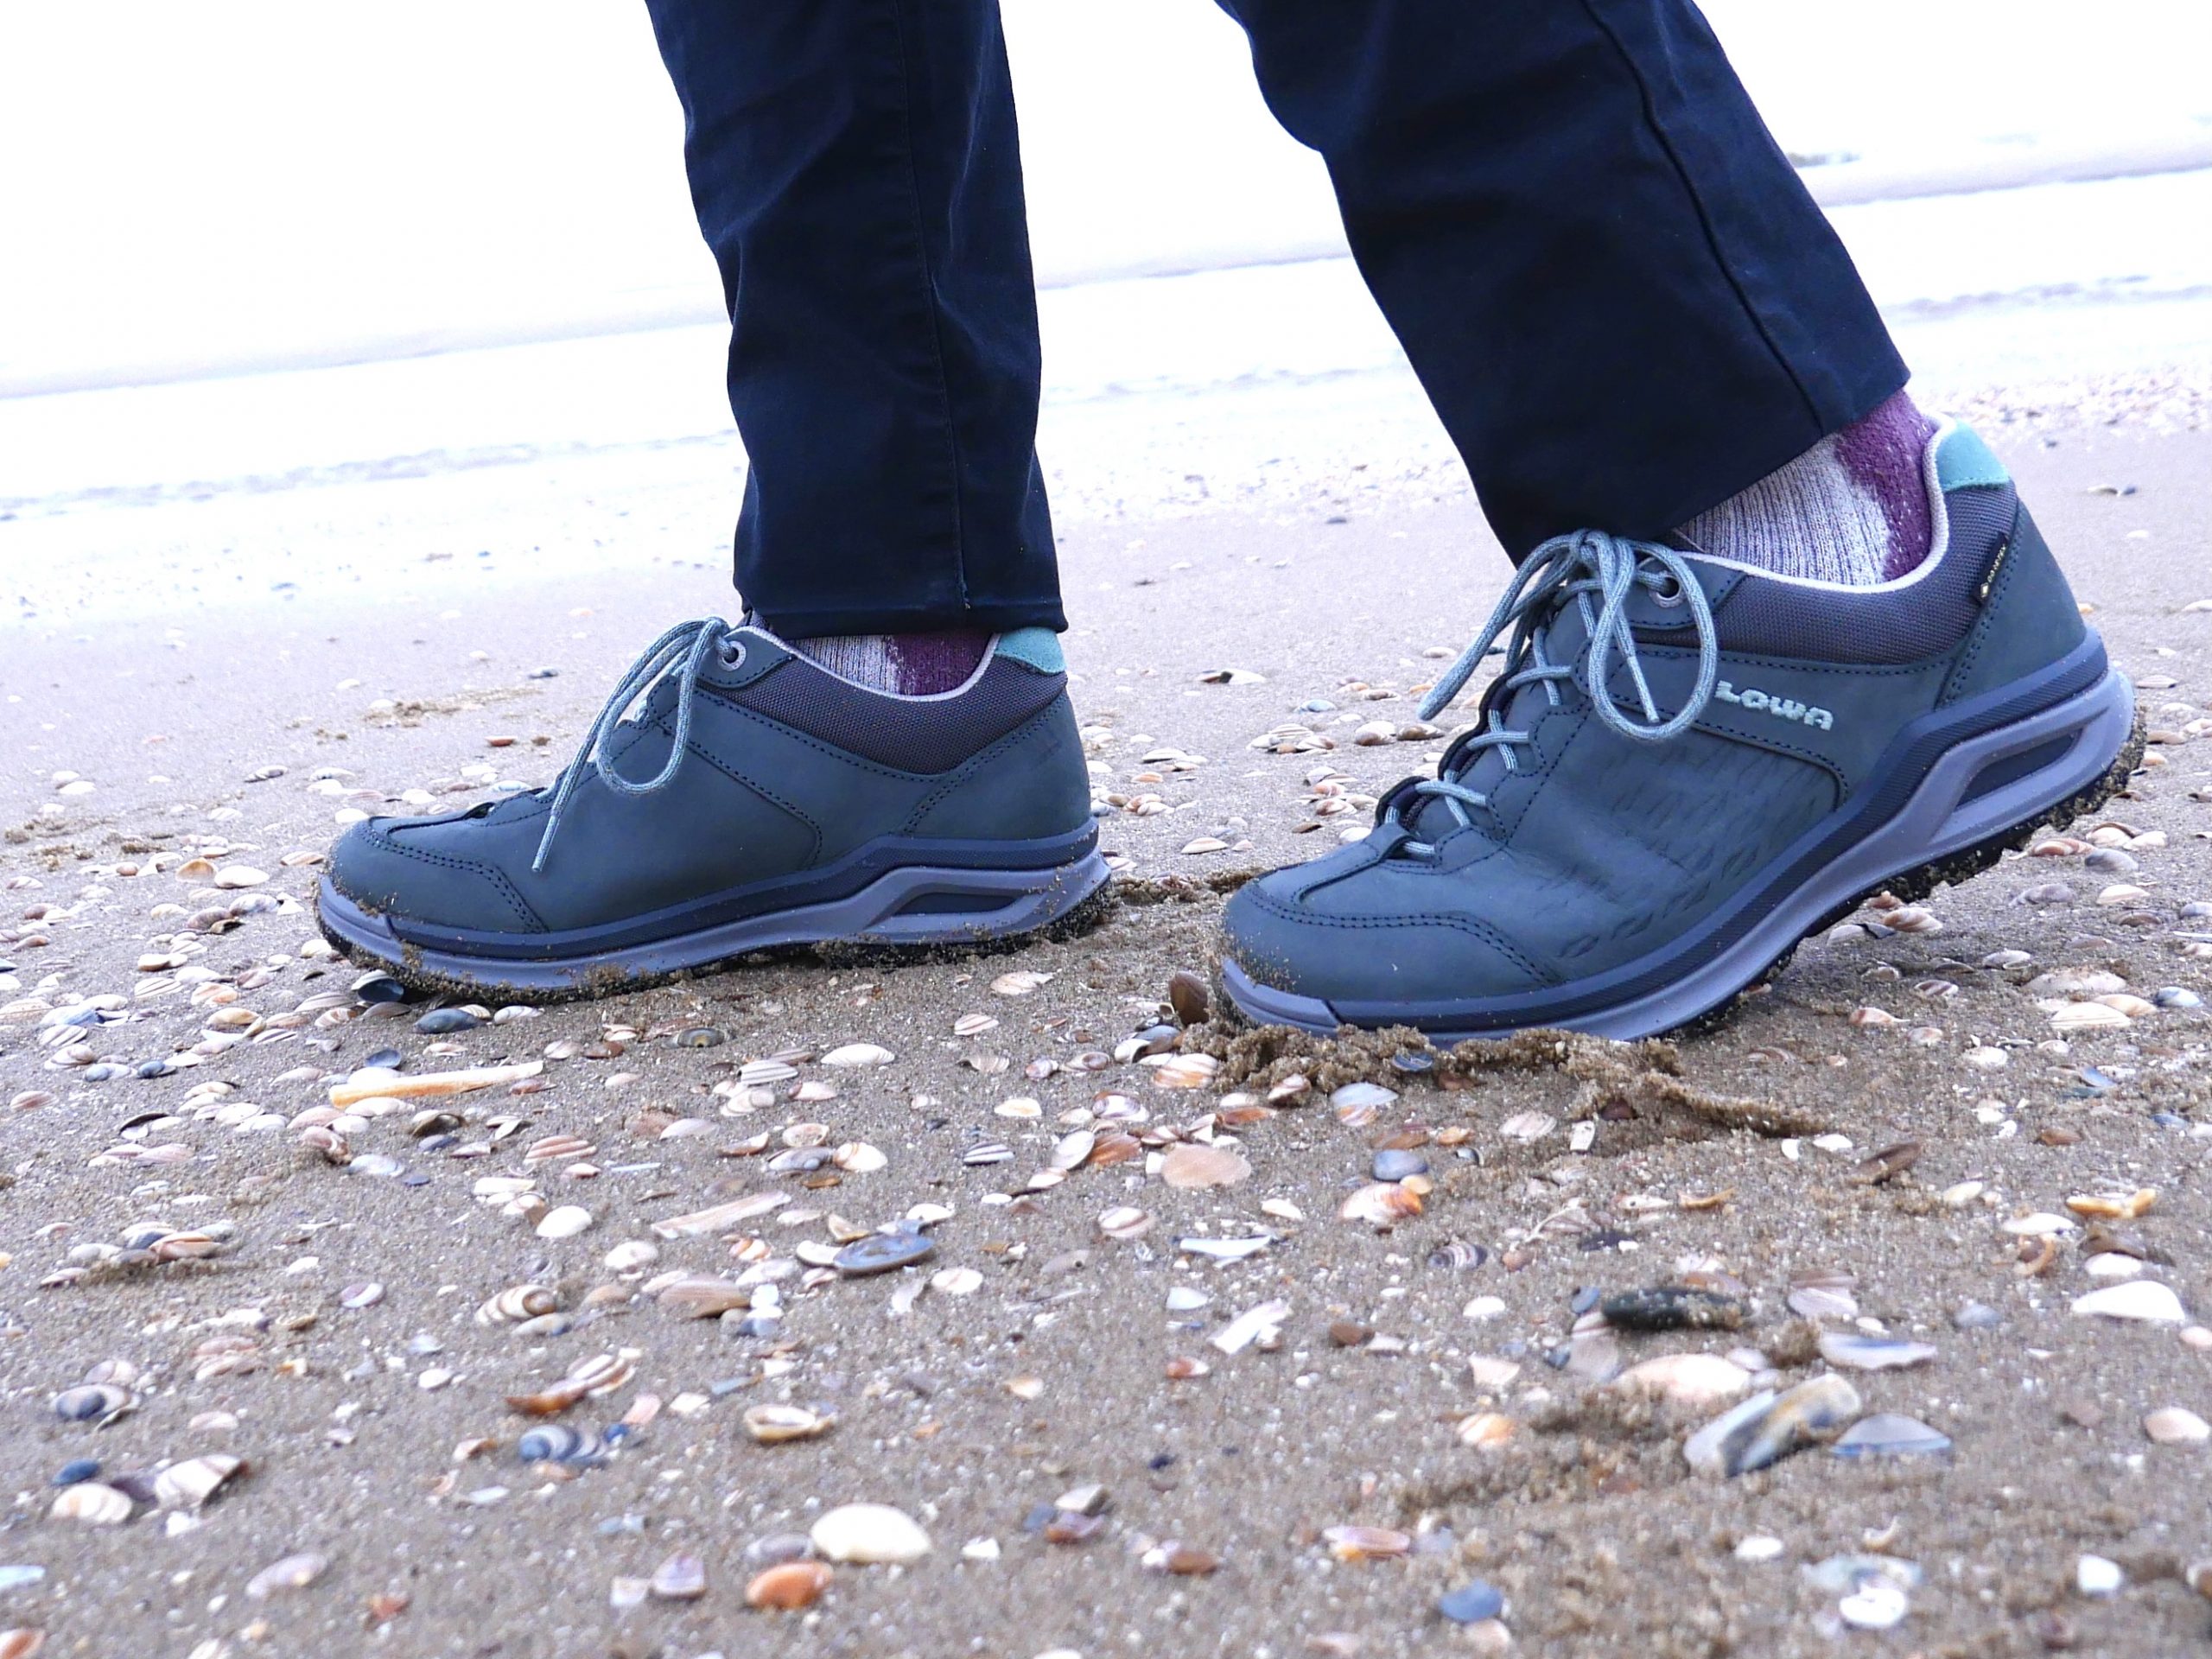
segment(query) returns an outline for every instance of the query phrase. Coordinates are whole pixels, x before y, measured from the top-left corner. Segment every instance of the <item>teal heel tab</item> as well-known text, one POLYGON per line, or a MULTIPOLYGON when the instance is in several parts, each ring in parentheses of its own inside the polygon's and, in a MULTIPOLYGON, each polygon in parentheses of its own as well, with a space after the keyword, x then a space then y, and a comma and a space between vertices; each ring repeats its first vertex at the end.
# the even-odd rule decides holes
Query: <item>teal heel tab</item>
POLYGON ((999 635, 994 650, 996 656, 1012 658, 1046 674, 1065 672, 1065 659, 1058 636, 1052 630, 1041 627, 1027 627, 999 635))
POLYGON ((1944 493, 1962 487, 2007 485, 2011 475, 1981 438, 1968 426, 1958 423, 1939 441, 1936 458, 1937 486, 1944 493))

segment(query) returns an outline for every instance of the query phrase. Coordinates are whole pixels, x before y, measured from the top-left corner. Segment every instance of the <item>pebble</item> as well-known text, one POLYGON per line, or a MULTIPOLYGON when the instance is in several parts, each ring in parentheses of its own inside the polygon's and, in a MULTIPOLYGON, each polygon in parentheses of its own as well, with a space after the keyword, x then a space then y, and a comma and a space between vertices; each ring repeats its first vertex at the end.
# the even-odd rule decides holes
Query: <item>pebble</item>
POLYGON ((1832 1447, 1834 1456, 1849 1459, 1936 1456, 1948 1452, 1952 1444, 1949 1438, 1916 1419, 1897 1414, 1883 1413, 1867 1416, 1848 1428, 1832 1447))
POLYGON ((856 1564, 912 1564, 930 1553, 932 1544, 926 1532, 909 1516, 895 1508, 869 1502, 837 1506, 821 1516, 811 1526, 809 1535, 817 1553, 833 1562, 856 1564))
POLYGON ((1427 1173, 1429 1167, 1427 1159, 1418 1152, 1408 1149, 1383 1149, 1374 1153, 1370 1167, 1373 1179, 1378 1182, 1396 1182, 1411 1176, 1427 1173))
POLYGON ((1741 1539, 1732 1552, 1735 1560, 1750 1564, 1762 1564, 1779 1559, 1785 1548, 1782 1540, 1769 1535, 1752 1535, 1741 1539))
POLYGON ((102 1466, 97 1459, 79 1459, 65 1463, 53 1478, 51 1484, 58 1488, 94 1479, 99 1474, 102 1466))
POLYGON ((1684 1459, 1699 1472, 1733 1476, 1763 1468, 1856 1417, 1860 1410, 1860 1396, 1844 1378, 1827 1373, 1779 1394, 1764 1390, 1698 1430, 1684 1445, 1684 1459))
POLYGON ((1455 1624, 1470 1624, 1502 1617, 1507 1604, 1503 1594, 1498 1588, 1482 1580, 1474 1580, 1442 1595, 1437 1602, 1438 1611, 1455 1624))
POLYGON ((918 1230, 872 1234, 842 1247, 832 1258, 830 1265, 848 1277, 861 1277, 894 1271, 931 1258, 937 1249, 933 1241, 918 1230))

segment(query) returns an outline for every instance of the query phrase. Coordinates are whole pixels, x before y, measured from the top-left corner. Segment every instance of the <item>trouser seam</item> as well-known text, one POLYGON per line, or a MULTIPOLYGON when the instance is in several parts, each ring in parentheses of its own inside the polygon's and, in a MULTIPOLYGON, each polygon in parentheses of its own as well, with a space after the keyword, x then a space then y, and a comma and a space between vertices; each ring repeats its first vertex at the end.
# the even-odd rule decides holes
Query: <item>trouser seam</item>
POLYGON ((963 468, 958 427, 955 417, 937 299, 936 276, 931 262, 916 157, 917 140, 912 121, 912 72, 908 49, 905 0, 889 0, 899 53, 900 119, 917 260, 920 269, 924 313, 927 319, 937 377, 937 390, 944 419, 950 483, 954 565, 961 607, 967 609, 969 597, 965 563, 966 545, 963 512, 963 468))
POLYGON ((1602 13, 1595 0, 1581 0, 1582 9, 1605 36, 1637 88, 1647 125, 1676 175, 1694 208, 1712 257, 1761 340, 1804 404, 1816 428, 1827 429, 1819 404, 1773 334, 1764 315, 1746 290, 1722 249, 1722 238, 1694 177, 1660 118, 1656 99, 1635 56, 1602 13))

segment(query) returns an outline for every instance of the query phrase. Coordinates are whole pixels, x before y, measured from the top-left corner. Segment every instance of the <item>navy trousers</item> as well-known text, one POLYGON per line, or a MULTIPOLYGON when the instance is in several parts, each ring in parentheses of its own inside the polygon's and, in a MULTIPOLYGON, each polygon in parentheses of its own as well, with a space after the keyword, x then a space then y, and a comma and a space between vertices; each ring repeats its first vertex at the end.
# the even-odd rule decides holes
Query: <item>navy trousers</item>
MULTIPOLYGON (((1690 0, 1220 0, 1248 32, 1262 92, 1288 132, 1325 158, 1355 260, 1462 456, 1491 524, 1516 557, 1548 536, 1581 527, 1656 537, 1755 481, 1894 393, 1906 372, 1846 253, 1766 129, 1690 0)), ((1040 360, 1014 108, 996 0, 646 0, 684 111, 690 190, 731 310, 728 393, 751 465, 736 533, 736 582, 749 607, 788 637, 966 626, 1064 626, 1047 505, 1034 452, 1040 360)))

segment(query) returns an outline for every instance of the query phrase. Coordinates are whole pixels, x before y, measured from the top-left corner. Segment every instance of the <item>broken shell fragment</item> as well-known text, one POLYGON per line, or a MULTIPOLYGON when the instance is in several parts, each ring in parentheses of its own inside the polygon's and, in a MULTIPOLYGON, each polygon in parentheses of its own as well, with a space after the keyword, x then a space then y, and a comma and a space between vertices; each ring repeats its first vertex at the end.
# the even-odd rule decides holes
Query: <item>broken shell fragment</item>
POLYGON ((155 1478, 156 1502, 168 1509, 197 1510, 211 1499, 219 1490, 246 1468, 244 1459, 228 1454, 214 1453, 188 1459, 164 1470, 155 1478))
POLYGON ((763 1611, 798 1611, 813 1604, 826 1590, 832 1580, 832 1571, 826 1564, 812 1560, 786 1561, 766 1568, 750 1580, 744 1595, 747 1605, 763 1611))
POLYGON ((747 1408, 741 1420, 746 1431, 758 1444, 771 1445, 817 1438, 829 1431, 836 1421, 833 1416, 801 1407, 764 1402, 747 1408))
POLYGON ((1684 1459, 1699 1472, 1733 1476, 1760 1469, 1848 1424, 1860 1412, 1860 1396, 1845 1379, 1831 1373, 1817 1376, 1781 1394, 1763 1390, 1697 1431, 1684 1445, 1684 1459))
POLYGON ((1389 1529, 1350 1525, 1325 1528, 1321 1535, 1332 1555, 1340 1561, 1348 1562, 1400 1558, 1410 1554, 1413 1541, 1408 1534, 1389 1529))

